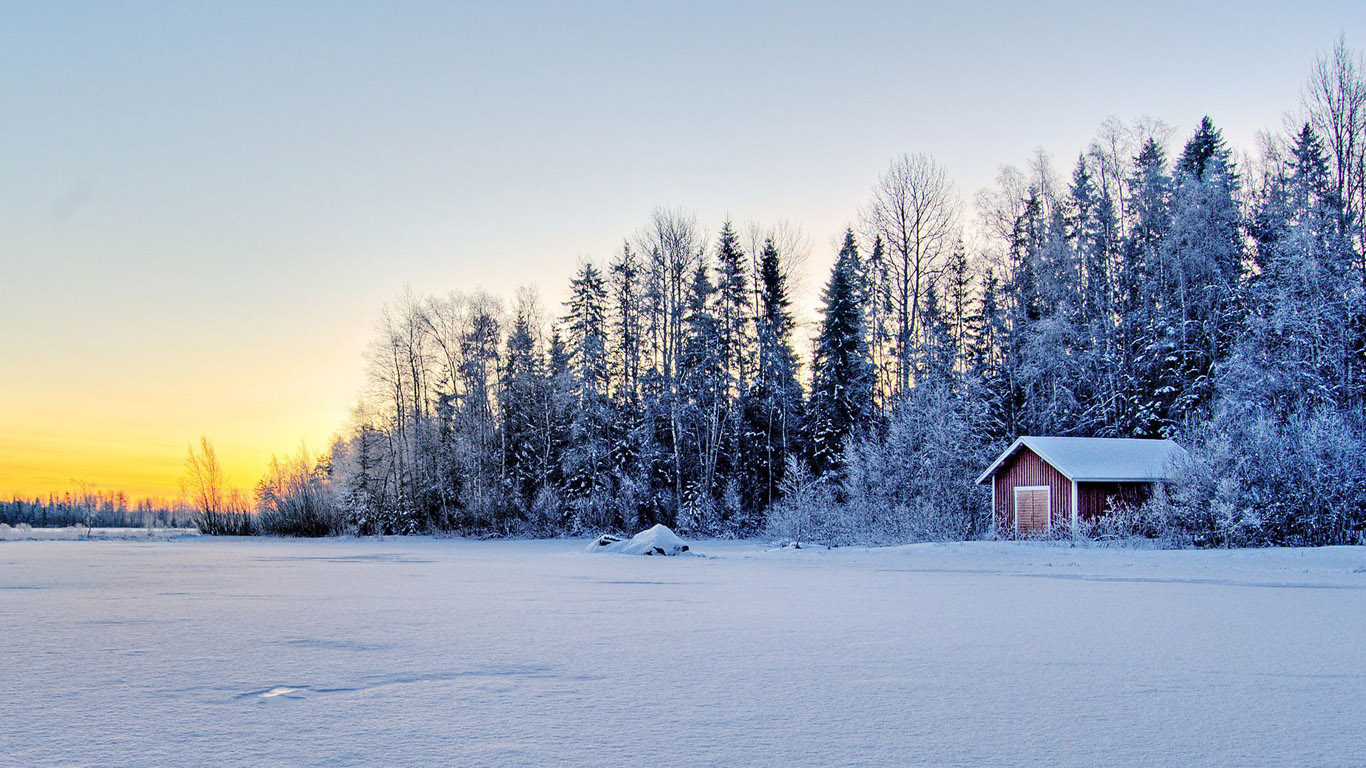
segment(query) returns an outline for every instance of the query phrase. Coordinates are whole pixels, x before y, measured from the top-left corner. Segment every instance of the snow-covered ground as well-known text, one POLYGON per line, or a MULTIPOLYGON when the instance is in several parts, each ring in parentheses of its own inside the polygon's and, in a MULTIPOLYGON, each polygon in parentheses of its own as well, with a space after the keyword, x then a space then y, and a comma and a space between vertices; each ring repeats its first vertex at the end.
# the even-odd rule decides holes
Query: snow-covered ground
POLYGON ((182 528, 147 527, 139 528, 112 528, 76 526, 56 527, 33 527, 23 524, 16 526, 0 523, 0 541, 45 540, 79 540, 86 539, 107 540, 111 539, 128 540, 146 540, 191 537, 200 535, 195 528, 182 528))
POLYGON ((165 541, 0 541, 0 765, 911 766, 1360 766, 1366 754, 1366 548, 1193 552, 1078 549, 1042 544, 925 545, 883 550, 765 550, 753 543, 698 542, 692 549, 705 557, 668 558, 589 554, 584 541, 486 542, 416 539, 295 541, 191 538, 165 541))

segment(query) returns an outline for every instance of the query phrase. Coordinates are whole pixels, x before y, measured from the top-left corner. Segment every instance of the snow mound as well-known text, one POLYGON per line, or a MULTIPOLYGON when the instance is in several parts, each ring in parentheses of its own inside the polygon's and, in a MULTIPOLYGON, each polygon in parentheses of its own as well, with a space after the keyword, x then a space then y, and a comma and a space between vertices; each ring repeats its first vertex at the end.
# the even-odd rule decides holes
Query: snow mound
POLYGON ((673 556, 689 552, 689 546, 667 526, 657 524, 651 528, 637 534, 628 541, 612 535, 604 535, 595 540, 590 546, 590 551, 608 552, 620 554, 655 556, 673 556))

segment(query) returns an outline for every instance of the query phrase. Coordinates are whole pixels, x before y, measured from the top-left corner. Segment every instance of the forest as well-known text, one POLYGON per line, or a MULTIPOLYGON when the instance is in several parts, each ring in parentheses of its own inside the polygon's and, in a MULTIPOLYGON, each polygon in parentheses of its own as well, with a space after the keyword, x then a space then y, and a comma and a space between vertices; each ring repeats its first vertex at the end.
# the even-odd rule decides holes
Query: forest
POLYGON ((1182 547, 1362 543, 1366 523, 1366 59, 1342 42, 1317 61, 1284 128, 1262 134, 1256 147, 1237 152, 1209 117, 1179 133, 1152 119, 1106 122, 1061 170, 1042 152, 1021 168, 1006 166, 995 185, 964 205, 945 168, 925 153, 895 157, 876 181, 824 280, 818 317, 796 318, 791 287, 803 266, 803 237, 790 225, 703 226, 685 209, 659 208, 606 259, 578 263, 562 308, 548 311, 529 290, 506 301, 482 292, 427 296, 406 292, 383 309, 366 360, 367 386, 344 432, 324 454, 275 458, 251 501, 228 499, 208 440, 189 451, 191 500, 205 531, 302 535, 444 532, 497 536, 543 536, 639 530, 659 522, 691 535, 754 536, 837 544, 980 538, 992 534, 987 491, 972 483, 993 456, 1019 434, 1172 438, 1191 450, 1175 481, 1140 508, 1123 508, 1080 534, 1100 538, 1148 537, 1182 547))

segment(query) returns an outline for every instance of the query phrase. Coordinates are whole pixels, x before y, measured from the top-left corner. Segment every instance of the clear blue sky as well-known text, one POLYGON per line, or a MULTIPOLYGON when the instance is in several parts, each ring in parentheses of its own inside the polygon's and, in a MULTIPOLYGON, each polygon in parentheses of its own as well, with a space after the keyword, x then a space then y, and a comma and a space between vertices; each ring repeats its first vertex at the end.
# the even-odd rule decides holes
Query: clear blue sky
POLYGON ((928 151, 946 166, 967 200, 1006 163, 1020 163, 1044 146, 1066 167, 1107 115, 1159 117, 1185 134, 1208 112, 1238 147, 1293 108, 1314 55, 1346 33, 1350 46, 1366 46, 1366 4, 1360 2, 1046 3, 726 4, 559 3, 509 4, 289 2, 227 3, 0 3, 0 494, 85 481, 167 491, 187 442, 204 432, 215 438, 241 484, 250 484, 270 451, 287 451, 302 437, 316 448, 340 425, 360 383, 361 353, 380 304, 408 283, 421 293, 481 287, 503 295, 530 281, 555 301, 579 257, 604 257, 659 204, 692 208, 710 230, 728 213, 738 221, 789 219, 803 226, 813 244, 812 273, 830 263, 827 252, 893 154, 928 151))

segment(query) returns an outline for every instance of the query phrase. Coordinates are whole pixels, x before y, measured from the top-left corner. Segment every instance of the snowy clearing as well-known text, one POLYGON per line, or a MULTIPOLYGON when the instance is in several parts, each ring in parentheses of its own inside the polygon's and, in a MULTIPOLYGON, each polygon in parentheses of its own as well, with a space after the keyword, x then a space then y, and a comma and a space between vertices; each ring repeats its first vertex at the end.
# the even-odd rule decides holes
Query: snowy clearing
POLYGON ((600 557, 585 552, 587 541, 188 539, 161 541, 0 541, 0 626, 7 650, 0 690, 0 765, 149 765, 830 766, 1361 765, 1366 741, 1366 548, 1191 552, 1079 549, 1043 544, 978 543, 871 550, 765 550, 755 543, 699 542, 696 558, 600 557))

